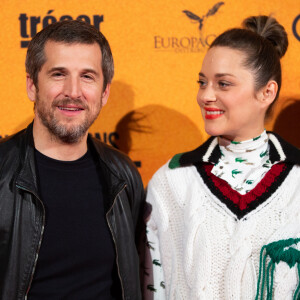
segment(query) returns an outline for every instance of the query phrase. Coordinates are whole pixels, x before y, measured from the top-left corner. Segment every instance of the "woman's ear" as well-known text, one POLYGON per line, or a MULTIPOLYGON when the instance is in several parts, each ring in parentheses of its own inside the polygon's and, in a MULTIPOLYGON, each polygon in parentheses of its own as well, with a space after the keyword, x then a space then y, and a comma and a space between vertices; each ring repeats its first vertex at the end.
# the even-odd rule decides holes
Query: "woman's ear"
POLYGON ((262 105, 267 107, 275 100, 277 93, 278 89, 278 85, 276 81, 272 80, 270 80, 263 88, 262 87, 258 93, 257 98, 261 103, 262 105))
POLYGON ((26 85, 28 98, 32 101, 35 101, 36 99, 36 88, 31 77, 30 78, 29 74, 26 74, 26 85))

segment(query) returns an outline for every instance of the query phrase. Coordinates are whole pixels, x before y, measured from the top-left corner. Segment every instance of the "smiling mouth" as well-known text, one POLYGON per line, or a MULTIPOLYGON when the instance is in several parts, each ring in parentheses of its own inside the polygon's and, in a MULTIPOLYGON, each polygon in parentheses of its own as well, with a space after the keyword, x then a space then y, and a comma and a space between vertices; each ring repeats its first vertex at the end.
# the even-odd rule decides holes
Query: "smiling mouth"
POLYGON ((221 117, 225 112, 222 110, 210 108, 204 108, 205 110, 205 119, 215 119, 221 117))
POLYGON ((206 115, 219 115, 224 114, 224 111, 206 111, 206 115))
POLYGON ((59 109, 65 111, 79 111, 83 110, 83 108, 73 107, 66 107, 58 106, 59 109))

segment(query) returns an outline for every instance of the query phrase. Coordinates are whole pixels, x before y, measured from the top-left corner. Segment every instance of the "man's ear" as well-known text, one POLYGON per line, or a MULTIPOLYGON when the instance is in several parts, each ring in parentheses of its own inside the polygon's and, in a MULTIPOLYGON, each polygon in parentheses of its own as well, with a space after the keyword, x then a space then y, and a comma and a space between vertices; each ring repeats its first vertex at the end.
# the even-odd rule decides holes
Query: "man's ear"
POLYGON ((271 80, 258 92, 257 99, 259 100, 263 107, 267 107, 275 100, 277 93, 278 89, 278 85, 276 81, 272 80, 271 80))
POLYGON ((28 97, 31 101, 35 101, 36 99, 36 88, 31 77, 30 78, 29 74, 26 74, 26 81, 27 93, 28 97))
POLYGON ((107 102, 110 92, 110 88, 111 84, 110 83, 106 85, 106 87, 101 96, 101 107, 105 106, 107 102))

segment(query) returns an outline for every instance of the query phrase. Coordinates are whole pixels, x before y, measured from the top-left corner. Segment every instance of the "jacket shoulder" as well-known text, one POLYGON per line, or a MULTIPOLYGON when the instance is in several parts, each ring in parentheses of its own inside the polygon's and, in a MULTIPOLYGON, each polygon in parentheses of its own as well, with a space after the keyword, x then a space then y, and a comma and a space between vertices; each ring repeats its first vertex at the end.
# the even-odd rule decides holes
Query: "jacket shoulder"
POLYGON ((15 159, 19 156, 16 156, 19 151, 20 145, 20 141, 22 140, 23 136, 24 130, 21 131, 13 135, 7 137, 0 140, 0 164, 1 166, 1 162, 7 159, 7 157, 11 157, 14 159, 15 159))
POLYGON ((118 177, 126 181, 130 180, 130 181, 134 180, 135 181, 141 182, 141 178, 139 173, 135 165, 132 161, 128 156, 117 149, 102 142, 98 139, 91 137, 90 138, 100 158, 105 165, 118 177))
POLYGON ((104 143, 98 139, 91 137, 92 142, 95 147, 97 152, 99 153, 101 158, 104 162, 108 162, 113 164, 114 165, 120 166, 120 164, 124 166, 132 167, 132 168, 136 169, 136 168, 134 164, 131 160, 126 154, 115 148, 104 143))

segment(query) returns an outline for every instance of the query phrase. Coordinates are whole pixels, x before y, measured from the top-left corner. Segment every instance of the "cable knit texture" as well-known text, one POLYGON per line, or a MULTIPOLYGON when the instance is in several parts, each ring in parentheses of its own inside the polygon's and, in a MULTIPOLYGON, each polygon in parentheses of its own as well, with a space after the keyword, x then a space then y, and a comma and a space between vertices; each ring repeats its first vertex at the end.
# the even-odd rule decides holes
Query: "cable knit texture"
MULTIPOLYGON (((222 299, 226 300, 255 299, 259 269, 260 252, 263 246, 278 240, 300 237, 300 166, 282 163, 274 165, 261 182, 251 192, 244 195, 240 195, 215 176, 210 173, 212 165, 203 164, 202 173, 199 172, 200 164, 183 166, 171 170, 167 163, 157 172, 149 183, 147 200, 152 206, 152 214, 147 228, 158 237, 160 257, 163 268, 164 281, 166 286, 165 295, 167 299, 222 299), (231 199, 240 212, 244 212, 240 216, 223 201, 226 197, 231 199), (211 185, 206 184, 210 181, 211 185)), ((298 282, 297 271, 295 267, 291 268, 284 262, 279 262, 275 269, 273 299, 292 299, 298 282)), ((164 299, 159 298, 154 295, 154 299, 164 299)))

